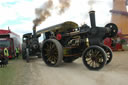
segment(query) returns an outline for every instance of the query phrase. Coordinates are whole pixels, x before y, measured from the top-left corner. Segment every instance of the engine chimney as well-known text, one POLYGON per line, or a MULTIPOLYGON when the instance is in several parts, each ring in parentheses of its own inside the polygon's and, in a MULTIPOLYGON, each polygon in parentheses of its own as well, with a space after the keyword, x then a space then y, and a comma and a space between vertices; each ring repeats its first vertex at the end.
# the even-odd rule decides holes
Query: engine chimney
POLYGON ((33 34, 35 38, 36 36, 36 25, 34 25, 33 28, 33 34))
POLYGON ((91 27, 94 28, 96 27, 95 16, 95 11, 90 11, 89 13, 90 17, 91 27))

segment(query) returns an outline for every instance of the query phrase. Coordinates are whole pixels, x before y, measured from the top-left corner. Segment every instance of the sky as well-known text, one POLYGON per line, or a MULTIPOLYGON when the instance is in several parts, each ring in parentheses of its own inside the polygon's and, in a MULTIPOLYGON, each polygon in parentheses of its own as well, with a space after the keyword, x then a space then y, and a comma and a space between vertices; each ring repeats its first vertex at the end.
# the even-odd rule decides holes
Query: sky
MULTIPOLYGON (((96 12, 96 25, 99 26, 104 26, 108 23, 111 22, 111 13, 109 12, 112 8, 112 0, 94 0, 94 1, 93 5, 89 6, 91 5, 87 2, 90 0, 71 0, 70 5, 70 6, 63 14, 59 15, 56 9, 51 10, 51 14, 53 14, 49 17, 43 22, 38 26, 37 27, 37 31, 46 27, 48 27, 57 24, 67 21, 72 21, 76 22, 79 26, 84 23, 90 25, 90 21, 88 12, 90 11, 88 10, 95 10, 96 12)), ((40 7, 48 0, 0 0, 0 29, 8 29, 8 25, 10 29, 10 30, 18 34, 22 37, 23 34, 27 33, 32 32, 32 28, 34 24, 33 25, 33 21, 36 17, 35 13, 35 9, 40 7)), ((54 4, 57 5, 57 1, 59 0, 53 0, 54 4)))

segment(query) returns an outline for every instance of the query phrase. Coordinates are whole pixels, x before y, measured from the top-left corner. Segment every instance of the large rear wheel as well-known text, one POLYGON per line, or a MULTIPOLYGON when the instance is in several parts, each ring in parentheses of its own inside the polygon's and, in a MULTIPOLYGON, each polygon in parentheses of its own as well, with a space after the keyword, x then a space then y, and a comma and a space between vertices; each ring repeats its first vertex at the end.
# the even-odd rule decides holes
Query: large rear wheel
POLYGON ((62 63, 63 55, 63 49, 60 43, 58 43, 60 42, 54 39, 47 39, 49 40, 45 40, 42 46, 42 54, 44 62, 49 66, 56 66, 60 65, 61 61, 62 63))
POLYGON ((106 59, 107 55, 104 50, 105 49, 100 48, 102 47, 96 46, 91 46, 86 49, 85 50, 83 53, 82 59, 84 64, 88 69, 93 70, 101 70, 99 69, 103 68, 106 63, 106 59))

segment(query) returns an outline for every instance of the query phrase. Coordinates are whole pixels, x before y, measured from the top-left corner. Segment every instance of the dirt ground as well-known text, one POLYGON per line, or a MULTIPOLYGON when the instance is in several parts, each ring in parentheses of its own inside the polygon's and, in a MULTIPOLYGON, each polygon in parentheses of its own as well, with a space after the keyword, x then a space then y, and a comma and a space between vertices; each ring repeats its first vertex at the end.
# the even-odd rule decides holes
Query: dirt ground
POLYGON ((128 85, 128 51, 123 51, 119 52, 115 52, 114 51, 113 56, 114 54, 112 62, 108 65, 105 65, 105 67, 99 71, 91 71, 89 70, 83 65, 81 57, 72 63, 63 63, 58 67, 49 67, 43 63, 42 59, 32 58, 30 62, 31 63, 27 63, 21 59, 10 61, 8 66, 7 68, 12 65, 13 66, 17 69, 16 70, 13 78, 11 83, 7 83, 6 81, 6 85, 128 85))

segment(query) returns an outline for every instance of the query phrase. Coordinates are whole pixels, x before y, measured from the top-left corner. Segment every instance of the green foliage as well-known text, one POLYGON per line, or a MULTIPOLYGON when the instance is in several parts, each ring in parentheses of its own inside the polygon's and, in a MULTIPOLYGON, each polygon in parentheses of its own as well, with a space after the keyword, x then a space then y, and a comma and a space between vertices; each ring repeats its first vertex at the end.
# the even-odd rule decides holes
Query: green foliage
POLYGON ((127 44, 127 41, 125 39, 121 39, 120 43, 123 44, 127 44))
POLYGON ((16 68, 10 64, 6 67, 2 68, 0 68, 0 85, 13 85, 13 82, 12 82, 14 78, 14 77, 16 74, 15 75, 16 68))
POLYGON ((17 79, 17 75, 19 75, 19 72, 23 70, 22 69, 20 66, 21 66, 21 60, 22 62, 21 57, 20 55, 18 59, 13 59, 9 60, 9 64, 6 66, 8 67, 0 68, 0 85, 18 85, 14 82, 18 81, 15 79, 17 79))

